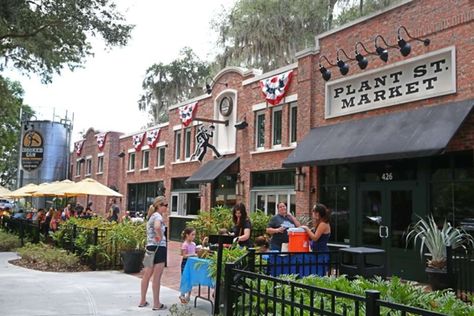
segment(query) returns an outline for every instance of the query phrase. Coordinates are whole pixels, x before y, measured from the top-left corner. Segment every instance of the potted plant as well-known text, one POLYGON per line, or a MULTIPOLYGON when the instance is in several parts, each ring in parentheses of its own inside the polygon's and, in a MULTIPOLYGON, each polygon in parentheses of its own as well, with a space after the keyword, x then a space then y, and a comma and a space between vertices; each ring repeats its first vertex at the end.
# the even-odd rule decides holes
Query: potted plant
POLYGON ((120 254, 125 273, 136 273, 140 271, 144 254, 144 249, 146 241, 146 232, 145 223, 134 223, 129 221, 113 225, 111 229, 107 233, 107 242, 120 254))
POLYGON ((450 245, 453 250, 459 247, 465 248, 474 246, 474 241, 473 237, 462 229, 452 227, 450 223, 445 220, 441 229, 437 224, 432 214, 425 219, 420 218, 418 222, 409 227, 406 238, 407 242, 413 241, 416 247, 418 243, 420 250, 420 256, 422 256, 426 246, 430 257, 427 261, 427 268, 424 270, 427 272, 428 280, 433 290, 439 290, 451 287, 453 286, 453 281, 447 270, 447 258, 446 247, 450 245))

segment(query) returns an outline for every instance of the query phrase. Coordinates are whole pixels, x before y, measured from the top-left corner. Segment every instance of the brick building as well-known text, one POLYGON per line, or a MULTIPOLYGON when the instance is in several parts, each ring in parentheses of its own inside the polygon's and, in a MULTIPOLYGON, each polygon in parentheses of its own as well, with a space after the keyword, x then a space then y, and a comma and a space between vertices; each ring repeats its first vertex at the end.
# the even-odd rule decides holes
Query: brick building
MULTIPOLYGON (((391 273, 414 279, 424 265, 413 249, 405 246, 403 234, 410 223, 429 213, 470 227, 469 221, 474 217, 474 116, 472 109, 474 102, 474 2, 469 0, 413 0, 403 2, 385 10, 317 36, 315 46, 298 54, 296 63, 262 74, 257 71, 231 67, 221 70, 210 82, 210 92, 169 108, 169 122, 131 135, 107 134, 103 151, 98 151, 94 130, 87 132, 81 155, 74 155, 71 162, 74 181, 89 176, 118 189, 124 196, 121 208, 143 212, 157 194, 164 193, 170 200, 170 231, 173 238, 200 209, 206 210, 215 205, 231 205, 240 200, 252 211, 258 208, 273 215, 278 201, 287 202, 292 213, 308 214, 316 200, 325 203, 333 211, 331 242, 337 244, 374 246, 385 249, 389 257, 391 273), (195 137, 201 126, 209 127, 208 120, 228 121, 227 125, 216 122, 212 142, 223 157, 219 159, 209 149, 202 162, 191 158, 196 146, 195 137), (261 84, 292 71, 291 80, 280 103, 273 105, 263 97, 261 84), (183 125, 179 110, 196 103, 195 120, 187 126, 183 125), (159 129, 157 144, 147 145, 147 136, 159 129), (91 168, 103 166, 100 172, 86 168, 89 159, 91 168)), ((97 206, 106 207, 105 199, 97 199, 97 206)))

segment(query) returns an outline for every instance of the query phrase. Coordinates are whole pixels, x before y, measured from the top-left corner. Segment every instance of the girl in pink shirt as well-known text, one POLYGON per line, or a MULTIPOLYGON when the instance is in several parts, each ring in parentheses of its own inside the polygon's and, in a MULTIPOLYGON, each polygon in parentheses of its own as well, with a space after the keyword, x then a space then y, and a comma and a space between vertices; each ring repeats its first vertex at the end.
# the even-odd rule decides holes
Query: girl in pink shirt
MULTIPOLYGON (((183 258, 181 266, 181 273, 183 273, 187 261, 187 257, 196 256, 196 245, 194 241, 196 234, 195 228, 187 228, 182 232, 182 236, 183 242, 181 248, 181 254, 183 258)), ((182 293, 179 297, 181 303, 185 304, 189 302, 190 298, 191 292, 186 293, 182 293)))

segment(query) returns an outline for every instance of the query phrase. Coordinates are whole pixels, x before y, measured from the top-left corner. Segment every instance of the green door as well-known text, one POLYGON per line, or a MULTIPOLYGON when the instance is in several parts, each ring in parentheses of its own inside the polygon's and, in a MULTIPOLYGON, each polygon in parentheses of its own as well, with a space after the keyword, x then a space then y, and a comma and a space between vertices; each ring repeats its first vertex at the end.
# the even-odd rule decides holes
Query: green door
POLYGON ((396 275, 406 279, 415 280, 419 280, 419 276, 424 274, 422 273, 424 265, 421 261, 417 253, 411 248, 406 249, 405 237, 408 226, 417 218, 414 215, 417 205, 415 196, 416 194, 416 183, 411 182, 385 182, 374 184, 360 184, 358 192, 358 212, 359 226, 357 239, 359 245, 369 247, 380 248, 385 250, 387 255, 388 275, 396 275))

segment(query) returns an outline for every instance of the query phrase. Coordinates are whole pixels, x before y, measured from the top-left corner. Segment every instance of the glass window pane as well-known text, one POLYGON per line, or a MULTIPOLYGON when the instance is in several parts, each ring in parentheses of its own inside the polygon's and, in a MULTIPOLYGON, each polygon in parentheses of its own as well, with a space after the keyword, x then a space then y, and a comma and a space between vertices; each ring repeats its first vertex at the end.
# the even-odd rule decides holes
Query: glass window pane
POLYGON ((452 222, 454 226, 463 225, 470 225, 466 229, 470 231, 474 235, 474 182, 458 182, 454 184, 454 219, 452 222))
POLYGON ((260 210, 265 212, 266 214, 265 203, 265 196, 263 195, 258 194, 256 197, 256 210, 260 210))
POLYGON ((290 122, 291 126, 290 131, 290 142, 293 143, 297 141, 297 108, 296 106, 292 106, 290 112, 290 122))
POLYGON ((473 152, 471 151, 464 152, 458 153, 454 156, 454 173, 455 179, 459 180, 470 179, 474 179, 474 165, 473 152))
POLYGON ((282 137, 282 110, 280 109, 278 110, 274 110, 273 113, 273 145, 281 145, 282 137))
POLYGON ((175 160, 180 160, 181 154, 181 133, 180 131, 176 131, 175 134, 175 160))
POLYGON ((178 210, 178 195, 172 195, 171 206, 171 212, 177 212, 178 210))
POLYGON ((431 168, 432 172, 431 177, 433 181, 446 180, 450 180, 451 178, 451 172, 450 167, 449 156, 447 155, 442 155, 444 156, 433 157, 432 160, 432 164, 431 168))
POLYGON ((158 158, 159 159, 158 166, 164 166, 165 164, 165 147, 160 147, 158 151, 159 151, 158 158))
POLYGON ((187 211, 186 209, 187 215, 197 215, 199 210, 200 210, 200 200, 199 193, 188 193, 186 194, 187 206, 187 211))
POLYGON ((265 113, 259 113, 257 114, 256 125, 256 144, 258 148, 264 147, 265 137, 265 113))
POLYGON ((276 201, 276 196, 274 195, 267 195, 267 214, 272 215, 273 215, 277 214, 276 201))
POLYGON ((185 141, 185 158, 189 158, 191 155, 191 130, 189 127, 187 130, 186 128, 185 141))

